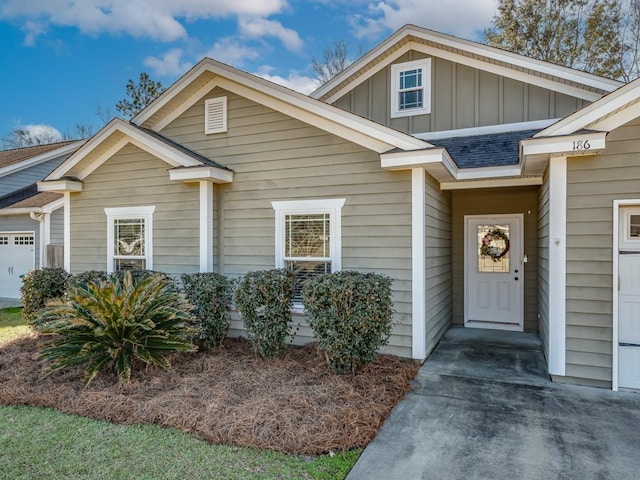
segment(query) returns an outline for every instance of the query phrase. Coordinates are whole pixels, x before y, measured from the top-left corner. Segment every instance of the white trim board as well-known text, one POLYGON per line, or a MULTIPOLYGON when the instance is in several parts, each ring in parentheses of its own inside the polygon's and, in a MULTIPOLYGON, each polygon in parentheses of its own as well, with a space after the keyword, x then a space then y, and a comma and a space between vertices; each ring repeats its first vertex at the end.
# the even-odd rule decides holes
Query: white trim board
POLYGON ((427 330, 426 319, 426 220, 426 183, 425 172, 423 168, 413 168, 411 172, 412 218, 412 323, 412 358, 424 361, 426 357, 426 334, 427 330))
POLYGON ((416 137, 426 141, 430 141, 439 139, 443 139, 474 136, 512 132, 545 128, 561 119, 552 119, 492 125, 448 130, 436 131, 414 134, 416 137))

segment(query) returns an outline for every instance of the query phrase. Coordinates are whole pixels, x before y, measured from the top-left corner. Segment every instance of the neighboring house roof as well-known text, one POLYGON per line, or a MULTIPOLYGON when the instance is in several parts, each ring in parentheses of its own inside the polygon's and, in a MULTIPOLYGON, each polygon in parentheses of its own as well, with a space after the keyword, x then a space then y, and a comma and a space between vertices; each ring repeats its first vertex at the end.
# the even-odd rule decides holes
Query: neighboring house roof
POLYGON ((132 119, 132 123, 157 131, 163 128, 216 87, 232 92, 341 137, 380 153, 397 148, 405 150, 417 150, 431 147, 429 143, 410 135, 372 121, 269 81, 208 58, 201 61, 132 119))
POLYGON ((332 103, 410 50, 419 51, 427 55, 439 57, 504 76, 587 100, 593 101, 623 85, 621 82, 565 67, 534 59, 485 45, 451 36, 413 25, 405 25, 358 60, 313 92, 312 97, 332 103))
POLYGON ((71 141, 59 142, 50 144, 25 147, 9 150, 0 151, 0 176, 4 176, 45 162, 71 153, 78 148, 85 140, 73 140, 71 141))
POLYGON ((62 198, 62 195, 54 192, 48 192, 38 193, 37 184, 35 183, 0 197, 0 209, 32 208, 43 207, 58 199, 62 198))
POLYGON ((70 141, 66 141, 47 144, 23 147, 7 150, 0 150, 0 168, 15 164, 23 161, 43 154, 77 142, 75 139, 70 141))
POLYGON ((429 140, 435 145, 445 147, 456 164, 460 168, 471 168, 516 165, 519 163, 519 141, 535 134, 539 129, 529 130, 461 137, 462 136, 429 140))
POLYGON ((538 133, 535 137, 546 137, 573 134, 585 130, 609 132, 618 127, 640 116, 640 77, 593 103, 562 119, 538 133))

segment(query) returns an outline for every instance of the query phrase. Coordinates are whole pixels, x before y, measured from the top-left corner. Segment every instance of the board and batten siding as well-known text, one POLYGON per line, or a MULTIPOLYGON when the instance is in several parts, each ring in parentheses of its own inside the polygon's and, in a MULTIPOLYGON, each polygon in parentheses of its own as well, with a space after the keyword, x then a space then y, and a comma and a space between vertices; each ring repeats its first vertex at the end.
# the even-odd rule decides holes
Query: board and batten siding
MULTIPOLYGON (((563 117, 576 111, 586 105, 586 101, 563 94, 436 57, 432 57, 431 96, 431 113, 399 118, 390 118, 391 65, 384 68, 334 102, 336 106, 407 133, 420 133, 557 118, 563 117)), ((420 52, 409 51, 392 63, 397 64, 430 57, 420 52)))
POLYGON ((453 283, 452 293, 453 297, 453 323, 457 325, 464 325, 464 215, 492 215, 523 214, 524 220, 524 252, 528 257, 528 263, 524 265, 525 272, 524 279, 524 330, 530 332, 538 332, 538 267, 537 263, 538 243, 538 187, 508 187, 504 188, 493 188, 462 190, 452 191, 452 214, 453 218, 452 231, 453 248, 452 253, 453 283))
POLYGON ((549 235, 550 211, 549 198, 549 169, 547 168, 543 177, 543 183, 540 188, 538 194, 538 300, 539 324, 539 335, 541 339, 545 356, 548 363, 549 355, 549 244, 550 240, 549 235))
POLYGON ((451 193, 441 191, 437 181, 427 174, 426 179, 426 208, 425 212, 426 232, 426 347, 427 356, 434 349, 442 336, 452 324, 452 304, 451 291, 452 283, 451 250, 452 245, 451 236, 451 193))
POLYGON ((569 158, 567 164, 567 275, 566 298, 566 376, 560 379, 610 388, 612 377, 612 320, 613 272, 612 255, 613 201, 617 199, 640 198, 640 120, 637 119, 609 133, 605 150, 598 156, 569 158))
POLYGON ((88 270, 107 270, 107 219, 104 208, 144 206, 156 206, 153 216, 153 269, 173 275, 199 272, 199 188, 197 183, 170 182, 168 170, 170 165, 133 145, 128 144, 99 167, 83 181, 83 192, 71 193, 71 272, 76 273, 88 270))
MULTIPOLYGON (((385 351, 404 356, 411 356, 411 175, 409 171, 388 172, 381 169, 379 155, 349 141, 230 92, 216 88, 187 110, 162 130, 161 134, 230 168, 235 172, 233 183, 215 186, 217 203, 216 270, 231 277, 239 277, 250 271, 275 268, 275 215, 271 201, 337 198, 346 198, 342 213, 342 269, 384 273, 393 279, 393 297, 396 311, 393 335, 385 351), (209 135, 204 135, 204 100, 224 95, 228 97, 228 132, 209 135)), ((312 340, 312 333, 301 315, 296 315, 293 323, 300 323, 296 341, 301 344, 312 340)), ((236 319, 232 323, 232 334, 244 334, 241 322, 236 319)))
POLYGON ((0 197, 14 191, 32 184, 43 179, 57 167, 68 156, 61 156, 33 166, 24 169, 8 175, 0 177, 0 197))

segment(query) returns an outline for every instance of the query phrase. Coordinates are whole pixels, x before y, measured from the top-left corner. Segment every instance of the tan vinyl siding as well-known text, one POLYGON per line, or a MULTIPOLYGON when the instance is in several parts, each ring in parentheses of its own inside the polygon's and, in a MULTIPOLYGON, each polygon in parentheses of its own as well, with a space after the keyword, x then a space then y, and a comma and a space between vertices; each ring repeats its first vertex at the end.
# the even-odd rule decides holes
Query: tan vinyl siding
MULTIPOLYGON (((432 113, 392 119, 390 115, 391 65, 384 68, 333 103, 337 106, 407 133, 417 133, 538 120, 563 117, 586 105, 586 101, 535 86, 439 58, 432 57, 431 93, 432 113)), ((419 52, 410 51, 393 62, 397 64, 429 57, 419 52)))
POLYGON ((427 355, 434 349, 441 337, 451 325, 452 319, 452 310, 451 287, 452 283, 451 270, 451 197, 450 192, 440 192, 438 182, 427 174, 426 197, 426 339, 427 355))
MULTIPOLYGON (((216 232, 217 268, 222 274, 237 277, 254 270, 273 268, 275 264, 275 215, 271 202, 280 200, 346 198, 342 213, 342 269, 384 273, 392 277, 397 324, 387 351, 406 356, 411 356, 411 185, 410 172, 389 172, 381 170, 379 155, 348 141, 229 92, 217 89, 195 104, 162 130, 162 134, 234 170, 234 183, 216 186, 218 228, 216 232), (204 99, 222 95, 228 96, 228 132, 205 136, 203 126, 204 99)), ((311 334, 300 315, 295 318, 302 322, 298 342, 310 341, 311 334)), ((242 333, 242 324, 235 320, 231 326, 235 334, 242 333)))
POLYGON ((549 198, 549 185, 548 168, 543 176, 543 183, 539 190, 538 197, 538 300, 539 322, 539 331, 542 342, 545 355, 548 361, 549 355, 549 240, 549 217, 550 213, 549 198))
POLYGON ((156 206, 153 216, 153 269, 171 274, 190 273, 199 271, 199 184, 185 184, 181 182, 170 182, 168 173, 169 165, 132 145, 127 145, 85 179, 82 192, 71 194, 71 269, 73 273, 92 269, 105 270, 107 259, 106 245, 107 221, 104 208, 143 206, 156 206))
POLYGON ((51 213, 50 220, 50 244, 55 245, 64 245, 64 208, 61 207, 51 213))
POLYGON ((613 199, 640 198, 640 141, 638 137, 640 121, 636 120, 615 130, 608 135, 606 149, 598 156, 568 159, 567 170, 567 265, 566 316, 567 349, 566 354, 566 375, 582 383, 600 382, 610 386, 612 371, 612 252, 613 199))
POLYGON ((452 232, 453 248, 452 252, 453 284, 452 292, 453 298, 453 324, 464 325, 464 215, 505 214, 524 214, 524 252, 528 257, 528 262, 525 267, 524 306, 524 325, 525 331, 538 332, 538 264, 537 260, 538 244, 538 187, 527 187, 519 188, 512 187, 508 188, 494 188, 452 191, 452 211, 453 219, 452 232))

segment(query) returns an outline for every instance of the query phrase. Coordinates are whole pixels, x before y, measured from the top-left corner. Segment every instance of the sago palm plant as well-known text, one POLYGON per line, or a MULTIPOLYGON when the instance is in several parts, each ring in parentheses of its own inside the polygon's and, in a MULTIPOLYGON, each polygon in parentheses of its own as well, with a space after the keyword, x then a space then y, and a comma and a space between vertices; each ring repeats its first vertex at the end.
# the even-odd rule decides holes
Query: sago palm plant
POLYGON ((50 361, 44 375, 72 366, 83 365, 85 369, 85 385, 89 384, 102 369, 112 369, 121 380, 129 380, 135 364, 141 363, 157 365, 166 369, 170 365, 164 354, 171 352, 189 352, 197 349, 188 339, 194 334, 189 305, 177 291, 169 278, 158 275, 154 275, 134 281, 129 271, 120 276, 112 275, 107 282, 73 284, 69 290, 66 300, 57 302, 43 311, 40 321, 43 325, 42 334, 55 336, 43 346, 38 357, 50 361))

